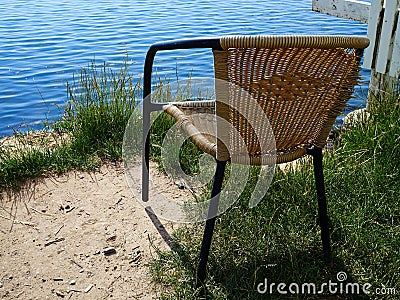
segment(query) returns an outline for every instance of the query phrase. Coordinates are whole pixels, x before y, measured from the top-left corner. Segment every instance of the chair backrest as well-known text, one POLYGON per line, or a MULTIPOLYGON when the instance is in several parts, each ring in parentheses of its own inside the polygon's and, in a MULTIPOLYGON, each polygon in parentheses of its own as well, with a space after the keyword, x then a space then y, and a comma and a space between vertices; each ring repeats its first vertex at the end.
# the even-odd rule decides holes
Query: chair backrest
MULTIPOLYGON (((245 141, 251 160, 251 164, 260 165, 263 152, 259 139, 259 134, 267 131, 249 108, 245 108, 247 100, 238 94, 238 89, 244 91, 256 101, 267 117, 274 133, 277 155, 277 163, 291 161, 306 154, 304 146, 323 147, 333 124, 351 96, 359 75, 360 61, 364 49, 369 43, 368 38, 352 36, 230 36, 220 38, 221 50, 213 50, 216 81, 222 81, 216 87, 217 102, 216 106, 217 116, 224 119, 236 129, 245 141)), ((230 135, 232 131, 226 128, 217 132, 218 138, 222 134, 228 135, 223 138, 230 141, 229 147, 218 141, 217 152, 217 159, 222 160, 233 159, 234 151, 239 147, 230 135)), ((233 160, 240 162, 240 157, 233 160)))

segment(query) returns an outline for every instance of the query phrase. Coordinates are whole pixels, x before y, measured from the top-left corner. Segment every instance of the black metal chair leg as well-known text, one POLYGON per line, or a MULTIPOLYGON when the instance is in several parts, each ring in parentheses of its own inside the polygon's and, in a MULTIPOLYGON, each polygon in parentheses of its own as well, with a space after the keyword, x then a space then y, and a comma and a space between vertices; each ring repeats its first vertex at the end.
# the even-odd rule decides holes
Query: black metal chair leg
POLYGON ((325 192, 323 171, 322 158, 322 148, 312 148, 307 152, 313 156, 314 174, 315 178, 318 202, 318 211, 319 221, 321 229, 321 236, 323 248, 324 258, 327 263, 331 262, 331 250, 329 228, 329 220, 327 212, 327 207, 326 196, 325 192))
POLYGON ((200 260, 197 271, 197 281, 196 283, 199 287, 204 281, 206 276, 206 267, 212 238, 216 217, 218 211, 219 199, 219 194, 221 190, 225 171, 226 161, 217 161, 217 165, 215 173, 211 195, 212 200, 210 202, 208 212, 208 216, 204 232, 203 237, 200 253, 200 260))
POLYGON ((150 137, 150 113, 146 109, 143 114, 143 142, 142 165, 142 200, 143 202, 147 202, 149 197, 149 159, 150 145, 149 141, 150 137))

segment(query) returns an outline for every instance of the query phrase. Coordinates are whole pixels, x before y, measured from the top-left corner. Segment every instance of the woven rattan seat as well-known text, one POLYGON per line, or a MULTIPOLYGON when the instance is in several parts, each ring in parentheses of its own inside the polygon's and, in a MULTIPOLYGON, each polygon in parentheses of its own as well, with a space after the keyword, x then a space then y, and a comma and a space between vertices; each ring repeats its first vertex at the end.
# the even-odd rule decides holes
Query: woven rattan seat
MULTIPOLYGON (((227 36, 218 38, 173 41, 153 45, 148 51, 145 68, 145 97, 149 95, 151 90, 151 66, 156 52, 163 50, 198 48, 211 48, 214 59, 214 74, 216 81, 216 101, 191 101, 175 103, 152 103, 149 99, 144 102, 144 127, 149 126, 148 116, 152 110, 162 110, 174 117, 181 129, 186 132, 200 149, 216 158, 217 168, 211 198, 220 193, 226 160, 237 163, 255 165, 271 164, 268 154, 274 150, 273 162, 280 163, 289 162, 310 153, 313 157, 317 190, 322 240, 325 259, 329 262, 331 254, 327 212, 322 167, 322 151, 332 126, 350 98, 359 76, 360 62, 364 48, 368 47, 369 41, 366 37, 350 36, 227 36), (266 116, 274 136, 265 139, 274 138, 276 149, 263 149, 256 133, 263 132, 265 124, 257 122, 257 110, 260 106, 266 116), (229 130, 224 129, 218 119, 225 120, 240 133, 246 145, 246 155, 236 142, 229 137, 229 130), (238 89, 243 91, 257 102, 257 107, 238 96, 238 89), (201 120, 201 113, 207 118, 214 115, 218 120, 201 120), (222 142, 220 134, 227 135, 228 144, 222 142)), ((199 282, 203 282, 215 219, 215 215, 209 214, 213 216, 207 221, 201 251, 198 275, 199 282)), ((148 197, 146 181, 148 177, 148 170, 143 170, 143 200, 148 197)), ((144 168, 148 167, 148 139, 145 135, 144 168)))

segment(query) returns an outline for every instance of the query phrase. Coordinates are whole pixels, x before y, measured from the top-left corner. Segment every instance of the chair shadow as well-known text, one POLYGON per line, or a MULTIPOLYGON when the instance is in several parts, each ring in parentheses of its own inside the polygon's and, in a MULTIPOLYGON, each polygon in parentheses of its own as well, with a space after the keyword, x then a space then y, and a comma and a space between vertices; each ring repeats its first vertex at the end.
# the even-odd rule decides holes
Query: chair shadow
MULTIPOLYGON (((364 285, 357 283, 354 275, 346 266, 343 260, 337 257, 333 257, 331 265, 324 264, 321 248, 316 248, 305 251, 295 251, 282 256, 277 254, 253 259, 248 263, 237 265, 233 262, 231 256, 215 258, 210 255, 206 285, 197 290, 198 294, 194 299, 219 299, 212 296, 208 289, 209 285, 217 286, 226 293, 226 299, 328 299, 349 299, 362 300, 372 299, 361 290, 364 285), (284 282, 286 294, 279 292, 277 286, 284 282), (310 270, 316 270, 313 275, 310 270), (291 283, 293 289, 289 290, 291 283), (273 265, 267 262, 275 262, 273 265), (308 271, 301 275, 306 269, 308 271), (300 283, 298 277, 302 278, 300 283)), ((163 226, 159 227, 162 233, 159 231, 172 250, 178 254, 188 272, 193 274, 193 289, 195 289, 195 278, 197 262, 190 258, 189 254, 185 252, 179 244, 175 243, 163 226)))
POLYGON ((219 266, 211 263, 209 267, 209 276, 211 275, 215 284, 222 286, 228 295, 228 299, 243 299, 243 295, 240 295, 240 289, 249 290, 249 283, 253 283, 253 292, 249 292, 246 297, 250 299, 365 299, 370 299, 362 290, 362 284, 358 284, 354 276, 341 259, 337 257, 333 257, 332 264, 325 264, 323 260, 322 250, 317 248, 304 251, 300 250, 284 254, 283 256, 275 254, 253 259, 249 263, 238 266, 233 263, 231 258, 219 258, 219 266), (232 284, 232 282, 239 282, 248 282, 246 286, 242 287, 232 284), (283 293, 278 290, 278 285, 282 283, 284 284, 282 289, 283 293), (311 272, 315 269, 315 273, 311 272), (274 264, 267 263, 274 262, 274 264))
MULTIPOLYGON (((181 260, 185 262, 185 266, 192 266, 191 260, 190 257, 179 244, 175 242, 172 236, 171 236, 166 228, 161 222, 157 216, 154 212, 151 207, 147 206, 149 207, 145 207, 145 211, 152 222, 154 226, 164 241, 171 250, 172 251, 176 253, 180 256, 181 260)), ((194 274, 195 270, 195 266, 188 271, 194 274)))
POLYGON ((145 207, 145 211, 155 227, 158 232, 164 241, 172 251, 179 252, 177 253, 183 252, 183 249, 176 243, 175 242, 165 227, 161 222, 150 206, 146 206, 148 207, 145 207))
MULTIPOLYGON (((363 292, 361 283, 357 283, 354 275, 346 266, 345 262, 340 258, 333 255, 332 264, 325 264, 324 262, 321 248, 316 247, 305 250, 296 250, 282 254, 275 253, 270 255, 250 258, 250 262, 238 265, 232 260, 232 254, 222 257, 217 257, 210 253, 206 283, 200 290, 199 299, 214 299, 207 290, 207 281, 212 285, 221 287, 227 295, 227 299, 355 299, 366 300, 371 298, 363 292), (283 282, 286 286, 286 295, 278 292, 277 285, 283 282), (296 292, 297 285, 300 293, 293 293, 287 289, 293 283, 293 291, 296 292), (243 283, 247 286, 238 286, 237 283, 243 283), (247 295, 243 296, 243 290, 247 290, 247 295), (249 283, 253 283, 253 288, 249 287, 249 283), (313 285, 308 284, 315 284, 315 290, 313 285), (300 277, 302 282, 298 281, 300 277)), ((171 236, 150 207, 146 207, 145 211, 163 239, 172 251, 179 255, 184 267, 189 273, 193 274, 193 280, 195 284, 195 275, 197 264, 185 250, 171 236)), ((340 242, 340 236, 336 236, 336 241, 340 242)))

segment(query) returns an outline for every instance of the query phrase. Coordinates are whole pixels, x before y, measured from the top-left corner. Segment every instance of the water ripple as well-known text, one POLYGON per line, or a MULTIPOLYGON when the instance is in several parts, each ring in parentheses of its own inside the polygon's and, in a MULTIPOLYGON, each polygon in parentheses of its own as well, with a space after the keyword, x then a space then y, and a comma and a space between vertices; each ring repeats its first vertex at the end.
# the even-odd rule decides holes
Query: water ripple
MULTIPOLYGON (((308 34, 366 34, 366 25, 311 12, 311 0, 291 1, 284 2, 275 0, 255 1, 232 0, 228 2, 219 0, 199 1, 183 1, 179 0, 161 1, 142 0, 133 2, 122 0, 61 0, 57 1, 43 0, 21 0, 0 3, 0 111, 0 136, 9 134, 23 122, 34 124, 35 129, 45 117, 56 118, 60 114, 55 105, 62 105, 66 100, 65 83, 72 78, 72 74, 87 66, 95 57, 97 62, 107 61, 112 66, 119 67, 128 51, 131 61, 135 62, 130 70, 138 79, 142 75, 143 63, 146 50, 152 43, 170 39, 231 34, 287 34, 291 33, 308 34)), ((177 66, 180 79, 191 73, 195 76, 208 76, 212 70, 212 58, 208 51, 178 51, 157 55, 155 65, 160 75, 175 79, 177 66), (192 70, 193 60, 201 68, 192 70)), ((358 99, 352 105, 362 105, 358 99)))

